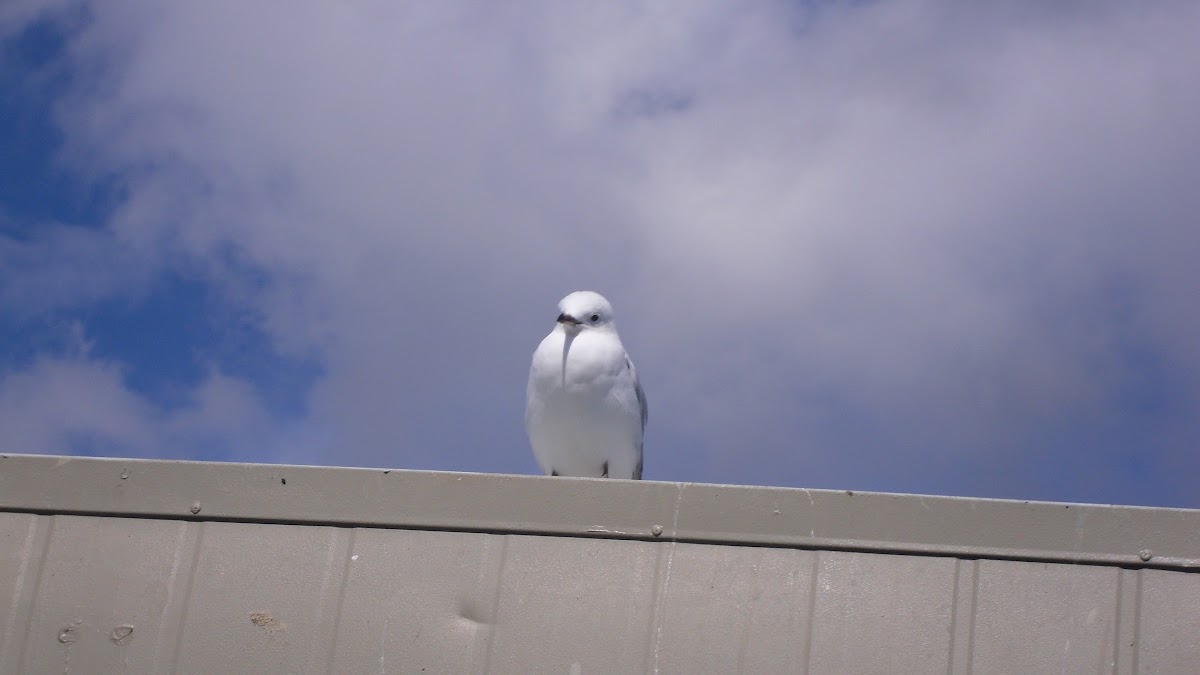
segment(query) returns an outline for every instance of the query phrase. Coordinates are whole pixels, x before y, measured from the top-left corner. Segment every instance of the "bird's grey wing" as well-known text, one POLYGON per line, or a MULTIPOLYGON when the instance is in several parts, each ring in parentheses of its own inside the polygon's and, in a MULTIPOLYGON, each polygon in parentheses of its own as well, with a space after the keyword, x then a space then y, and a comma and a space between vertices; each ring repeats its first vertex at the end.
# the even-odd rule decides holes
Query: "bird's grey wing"
POLYGON ((645 426, 648 420, 648 408, 646 396, 638 378, 636 369, 633 364, 630 358, 626 355, 625 360, 627 368, 632 373, 635 391, 640 409, 641 424, 644 433, 645 426))
MULTIPOLYGON (((635 368, 630 358, 626 355, 625 359, 627 368, 628 368, 633 378, 634 387, 640 410, 641 426, 644 435, 645 426, 648 420, 648 406, 646 397, 635 368)), ((642 443, 639 442, 637 463, 633 475, 633 480, 641 480, 643 471, 643 452, 642 443)))

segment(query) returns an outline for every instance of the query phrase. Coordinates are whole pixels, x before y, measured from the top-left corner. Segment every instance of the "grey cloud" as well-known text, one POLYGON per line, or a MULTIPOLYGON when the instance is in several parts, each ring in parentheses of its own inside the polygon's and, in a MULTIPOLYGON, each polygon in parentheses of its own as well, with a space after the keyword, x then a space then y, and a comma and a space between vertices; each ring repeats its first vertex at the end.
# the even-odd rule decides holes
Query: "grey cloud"
POLYGON ((655 410, 647 440, 647 477, 1006 495, 1195 503, 1200 493, 1165 467, 1193 464, 1181 443, 1197 436, 1198 319, 1189 297, 1198 284, 1197 195, 1187 178, 1200 174, 1200 85, 1194 72, 1198 10, 1188 3, 980 6, 900 1, 805 11, 789 4, 555 5, 523 9, 441 5, 93 4, 94 22, 74 41, 74 58, 107 62, 102 88, 77 91, 62 108, 61 121, 81 165, 126 177, 130 198, 109 228, 150 251, 210 262, 213 282, 234 287, 248 268, 267 281, 235 299, 253 305, 279 349, 313 355, 327 373, 310 394, 311 423, 326 431, 306 451, 322 461, 481 470, 533 471, 520 424, 525 367, 560 295, 590 286, 612 297, 655 410), (1171 387, 1170 409, 1142 410, 1134 405, 1162 387, 1171 387), (1137 353, 1166 364, 1150 372, 1137 353), (1130 466, 1149 478, 1131 483, 1130 466))
POLYGON ((137 294, 153 276, 157 263, 140 256, 122 245, 110 231, 51 223, 39 225, 27 239, 0 235, 0 308, 16 316, 26 316, 63 308, 76 308, 89 302, 119 294, 137 294))

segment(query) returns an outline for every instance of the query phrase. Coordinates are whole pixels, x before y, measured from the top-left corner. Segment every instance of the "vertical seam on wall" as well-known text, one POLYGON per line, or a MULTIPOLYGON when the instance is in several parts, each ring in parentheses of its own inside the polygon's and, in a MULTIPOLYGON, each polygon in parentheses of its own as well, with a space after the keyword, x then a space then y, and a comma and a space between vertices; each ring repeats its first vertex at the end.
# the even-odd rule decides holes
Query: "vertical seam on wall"
POLYGON ((509 543, 512 535, 505 534, 500 537, 500 556, 496 567, 488 627, 484 656, 481 672, 490 672, 490 663, 495 641, 495 635, 499 626, 499 611, 503 585, 503 580, 507 564, 509 543))
MULTIPOLYGON (((662 583, 656 585, 655 605, 653 611, 651 654, 652 662, 651 672, 658 674, 661 649, 661 641, 666 618, 666 612, 674 553, 678 544, 678 522, 684 496, 688 483, 677 483, 677 493, 673 510, 673 515, 669 541, 666 546, 667 553, 666 562, 662 583)), ((659 570, 662 566, 659 563, 656 567, 656 578, 659 570)), ((661 552, 658 560, 661 564, 661 552)))
POLYGON ((1139 568, 1135 571, 1136 577, 1136 581, 1135 604, 1133 618, 1133 642, 1131 646, 1132 654, 1131 656, 1132 672, 1137 673, 1139 670, 1139 658, 1141 635, 1141 616, 1143 601, 1143 587, 1144 569, 1139 568))
MULTIPOLYGON (((7 607, 8 616, 4 635, 0 635, 0 656, 4 655, 6 647, 14 647, 14 652, 19 655, 20 650, 11 644, 18 624, 18 616, 21 598, 24 593, 28 579, 30 563, 34 556, 33 552, 44 516, 30 515, 24 541, 21 548, 22 553, 13 588, 7 607)), ((29 624, 30 617, 26 617, 25 625, 29 624)))
POLYGON ((349 533, 342 570, 341 584, 338 593, 333 612, 331 632, 327 655, 325 672, 334 673, 333 667, 336 656, 338 636, 342 625, 342 610, 349 583, 350 568, 356 544, 356 536, 359 528, 352 528, 349 533))
POLYGON ((203 539, 207 523, 203 521, 196 523, 197 529, 190 568, 182 599, 176 638, 171 658, 171 666, 168 672, 174 673, 178 671, 178 664, 186 626, 186 618, 191 606, 191 599, 198 570, 198 563, 203 550, 203 539))
POLYGON ((1111 663, 1111 672, 1115 675, 1119 672, 1122 636, 1122 618, 1124 583, 1124 572, 1123 568, 1117 568, 1116 599, 1112 633, 1113 647, 1110 655, 1111 663))
POLYGON ((974 659, 974 652, 976 632, 976 619, 978 615, 978 597, 980 574, 980 559, 975 559, 971 561, 971 571, 972 577, 970 603, 971 610, 970 614, 968 636, 966 670, 968 674, 972 671, 974 659))
POLYGON ((954 669, 957 643, 956 636, 959 611, 959 584, 963 559, 956 559, 952 584, 953 584, 953 591, 951 601, 951 615, 949 631, 949 638, 947 670, 948 675, 953 675, 954 669))
POLYGON ((32 637, 31 632, 34 621, 32 615, 37 605, 37 595, 40 588, 42 573, 47 564, 48 552, 52 538, 54 526, 59 516, 47 516, 49 521, 46 527, 46 533, 36 570, 32 582, 33 583, 30 596, 29 613, 24 638, 20 645, 17 659, 16 672, 23 672, 24 659, 27 653, 28 644, 32 637))
MULTIPOLYGON (((174 641, 178 636, 174 634, 165 634, 173 625, 170 619, 171 612, 174 606, 175 589, 179 576, 179 571, 183 563, 182 557, 192 538, 192 532, 199 526, 187 521, 177 521, 177 531, 172 553, 172 560, 165 591, 165 597, 159 611, 156 629, 155 640, 151 657, 151 668, 158 673, 162 671, 161 663, 171 658, 162 654, 164 640, 174 641)), ((180 627, 175 625, 176 630, 180 627)))
POLYGON ((980 560, 959 558, 955 564, 953 602, 950 626, 950 656, 947 668, 947 673, 970 673, 973 668, 973 652, 978 582, 980 564, 980 560))
POLYGON ((815 617, 818 594, 817 589, 820 570, 820 550, 813 550, 810 582, 809 603, 807 618, 806 634, 803 643, 803 657, 801 661, 804 673, 808 673, 810 669, 813 638, 815 627, 815 617))

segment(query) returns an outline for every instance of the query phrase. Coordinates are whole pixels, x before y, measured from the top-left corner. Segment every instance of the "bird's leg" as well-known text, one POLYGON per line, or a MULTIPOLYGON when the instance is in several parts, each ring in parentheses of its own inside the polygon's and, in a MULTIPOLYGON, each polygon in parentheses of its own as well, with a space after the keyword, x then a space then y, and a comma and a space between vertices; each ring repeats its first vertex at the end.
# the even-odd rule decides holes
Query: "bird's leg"
POLYGON ((603 468, 602 477, 605 478, 609 477, 609 464, 607 461, 603 464, 603 468))

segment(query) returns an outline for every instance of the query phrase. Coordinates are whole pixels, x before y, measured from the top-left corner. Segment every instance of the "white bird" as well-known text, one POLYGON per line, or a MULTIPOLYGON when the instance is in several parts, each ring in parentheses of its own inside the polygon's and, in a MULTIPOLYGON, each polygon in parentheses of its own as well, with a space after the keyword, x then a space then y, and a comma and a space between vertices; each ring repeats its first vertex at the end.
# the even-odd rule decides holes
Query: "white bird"
POLYGON ((589 291, 577 291, 560 300, 557 323, 533 353, 527 391, 526 428, 534 454, 543 471, 548 475, 640 479, 642 474, 643 434, 648 415, 646 400, 635 369, 618 336, 610 303, 600 294, 589 291))

